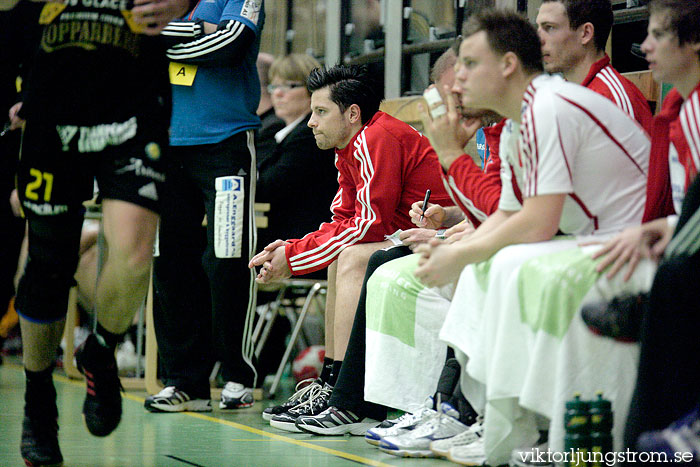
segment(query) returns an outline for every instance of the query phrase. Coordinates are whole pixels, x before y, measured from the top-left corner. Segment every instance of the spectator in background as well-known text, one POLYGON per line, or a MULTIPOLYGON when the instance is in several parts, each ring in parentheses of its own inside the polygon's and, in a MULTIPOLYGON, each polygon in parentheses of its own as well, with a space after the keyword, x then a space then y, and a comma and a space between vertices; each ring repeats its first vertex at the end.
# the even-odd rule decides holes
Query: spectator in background
POLYGON ((268 85, 275 114, 284 121, 285 127, 274 134, 275 147, 270 155, 260 165, 256 197, 259 202, 272 203, 268 215, 268 228, 258 231, 259 244, 266 245, 278 238, 300 238, 317 228, 328 216, 328 209, 338 188, 337 176, 332 149, 318 149, 312 130, 309 126, 311 96, 307 88, 307 79, 311 71, 321 65, 312 57, 300 53, 275 59, 271 65, 269 77, 272 84, 268 85))
POLYGON ((257 59, 256 63, 260 84, 260 91, 261 95, 259 104, 256 112, 261 121, 261 126, 256 135, 256 161, 259 173, 262 164, 272 152, 277 144, 273 136, 286 125, 275 113, 272 103, 271 95, 268 91, 270 66, 275 59, 271 54, 260 52, 257 59))
POLYGON ((162 33, 161 37, 171 43, 166 56, 175 62, 171 64, 173 99, 170 140, 172 151, 161 201, 162 205, 159 240, 159 254, 154 261, 154 320, 165 389, 145 400, 145 408, 154 412, 211 411, 209 375, 215 360, 222 362, 222 378, 226 381, 219 406, 222 410, 252 406, 255 375, 248 351, 248 325, 254 305, 252 275, 245 266, 255 245, 254 204, 256 172, 254 130, 261 125, 257 112, 260 91, 256 66, 264 15, 261 1, 218 0, 198 3, 185 19, 172 22, 162 33), (202 240, 202 219, 207 214, 206 240, 202 240))

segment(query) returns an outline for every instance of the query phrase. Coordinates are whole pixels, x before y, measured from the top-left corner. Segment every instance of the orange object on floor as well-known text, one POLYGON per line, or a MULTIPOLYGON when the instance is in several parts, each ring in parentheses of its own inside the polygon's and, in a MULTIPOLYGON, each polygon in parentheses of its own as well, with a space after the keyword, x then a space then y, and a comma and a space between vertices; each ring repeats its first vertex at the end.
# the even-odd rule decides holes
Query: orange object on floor
POLYGON ((0 338, 6 338, 9 334, 19 322, 18 315, 16 311, 14 305, 15 299, 14 297, 10 299, 7 310, 0 320, 0 338))

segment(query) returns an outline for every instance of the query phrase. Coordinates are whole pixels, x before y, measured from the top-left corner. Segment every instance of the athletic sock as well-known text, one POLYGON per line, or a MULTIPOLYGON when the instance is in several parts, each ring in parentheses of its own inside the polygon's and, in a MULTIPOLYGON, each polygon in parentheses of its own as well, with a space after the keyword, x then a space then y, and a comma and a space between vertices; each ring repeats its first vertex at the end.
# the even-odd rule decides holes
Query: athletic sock
POLYGON ((332 369, 328 382, 331 386, 335 386, 341 369, 342 363, 342 361, 339 361, 335 360, 332 364, 332 369))
POLYGON ((24 414, 31 418, 56 418, 58 414, 56 403, 56 392, 53 383, 52 375, 54 368, 54 364, 51 364, 47 369, 36 372, 25 369, 26 381, 24 414))
POLYGON ((324 357, 323 365, 321 374, 319 378, 320 379, 322 383, 328 382, 333 368, 333 359, 328 357, 324 357))
POLYGON ((125 333, 119 334, 115 334, 107 330, 98 322, 95 334, 96 334, 98 342, 104 347, 114 351, 119 343, 123 341, 125 333))
MULTIPOLYGON (((459 380, 460 366, 458 362, 454 357, 446 361, 441 372, 434 397, 434 404, 437 404, 438 399, 442 401, 448 401, 452 396, 459 380)), ((437 410, 437 405, 432 408, 437 410)))

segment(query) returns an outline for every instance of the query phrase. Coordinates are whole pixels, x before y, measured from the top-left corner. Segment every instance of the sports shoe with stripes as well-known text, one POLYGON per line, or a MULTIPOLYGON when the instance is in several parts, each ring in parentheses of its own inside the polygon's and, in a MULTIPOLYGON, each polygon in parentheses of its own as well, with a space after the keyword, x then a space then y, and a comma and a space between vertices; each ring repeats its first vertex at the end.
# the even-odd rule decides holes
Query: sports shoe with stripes
POLYGON ((265 408, 262 413, 262 418, 267 421, 270 421, 272 417, 286 412, 292 408, 307 400, 312 391, 318 390, 322 387, 320 379, 309 378, 299 382, 295 388, 295 393, 291 396, 283 403, 276 406, 265 408))
POLYGON ((271 426, 285 431, 294 432, 302 432, 296 426, 296 422, 300 416, 313 416, 319 414, 328 408, 328 403, 332 393, 332 387, 327 382, 322 388, 318 385, 309 392, 307 400, 290 409, 286 412, 273 416, 270 421, 271 426))
POLYGON ((369 429, 365 435, 365 441, 372 445, 379 446, 381 440, 386 437, 391 436, 397 436, 414 429, 423 419, 433 416, 437 412, 427 407, 425 407, 414 413, 406 413, 397 419, 392 422, 394 422, 391 426, 385 427, 380 426, 369 429))
POLYGON ((225 385, 221 393, 221 397, 219 405, 219 409, 239 409, 251 407, 254 405, 255 401, 252 388, 246 387, 242 384, 230 381, 225 384, 225 385))
POLYGON ((151 412, 182 412, 186 411, 193 412, 212 412, 212 407, 210 399, 193 399, 185 392, 178 389, 174 386, 167 386, 158 393, 154 395, 147 397, 144 403, 144 407, 151 412))
POLYGON ((439 411, 431 417, 422 421, 419 426, 401 435, 384 437, 380 442, 379 448, 384 452, 401 457, 434 457, 435 455, 430 449, 430 442, 453 437, 469 429, 457 419, 460 414, 447 403, 442 403, 439 411))
POLYGON ((296 422, 296 427, 305 432, 313 434, 326 435, 343 435, 348 433, 352 435, 360 436, 364 436, 367 430, 380 424, 380 421, 371 419, 366 417, 361 418, 352 411, 331 406, 319 414, 314 416, 303 416, 298 418, 296 422))
POLYGON ((453 437, 434 441, 430 443, 430 448, 433 453, 441 457, 447 457, 449 450, 454 447, 465 446, 470 444, 483 436, 483 419, 480 418, 477 422, 470 426, 469 429, 453 437))
POLYGON ((100 342, 102 338, 93 333, 89 335, 84 343, 75 350, 76 368, 85 376, 86 386, 86 395, 83 405, 83 416, 87 429, 92 435, 102 437, 107 436, 115 430, 120 422, 122 413, 121 396, 121 386, 114 351, 107 348, 100 342))

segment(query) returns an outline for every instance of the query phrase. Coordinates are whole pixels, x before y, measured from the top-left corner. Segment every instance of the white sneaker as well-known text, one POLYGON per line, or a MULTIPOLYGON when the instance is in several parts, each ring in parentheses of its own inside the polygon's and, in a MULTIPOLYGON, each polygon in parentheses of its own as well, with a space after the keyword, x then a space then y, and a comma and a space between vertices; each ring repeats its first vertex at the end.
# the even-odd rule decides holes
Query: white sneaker
POLYGON ((486 460, 484 440, 482 436, 475 441, 465 446, 459 446, 451 448, 448 452, 447 457, 450 461, 463 465, 476 466, 480 466, 485 465, 486 460))
POLYGON ((389 436, 382 439, 379 445, 381 451, 394 455, 404 457, 434 457, 434 453, 430 449, 430 443, 435 440, 450 438, 470 429, 457 419, 458 413, 447 403, 442 403, 439 412, 424 420, 412 430, 397 436, 389 436))
POLYGON ((423 420, 436 414, 436 411, 426 407, 421 409, 417 412, 413 413, 406 413, 397 419, 393 420, 393 425, 388 427, 376 427, 368 430, 365 436, 365 440, 372 445, 378 446, 383 438, 391 436, 398 436, 412 430, 423 420))
POLYGON ((186 411, 195 412, 212 412, 211 400, 207 399, 193 399, 186 393, 178 389, 174 386, 168 386, 163 389, 157 394, 147 397, 144 402, 144 406, 148 411, 155 412, 182 412, 186 411))
POLYGON ((224 387, 221 393, 221 400, 219 406, 220 409, 235 409, 251 407, 254 405, 254 397, 252 388, 245 388, 242 384, 233 382, 227 382, 224 387))
POLYGON ((455 447, 469 445, 483 436, 483 422, 481 419, 469 427, 469 429, 453 437, 434 441, 430 443, 430 449, 435 454, 442 457, 447 457, 449 450, 455 447))

